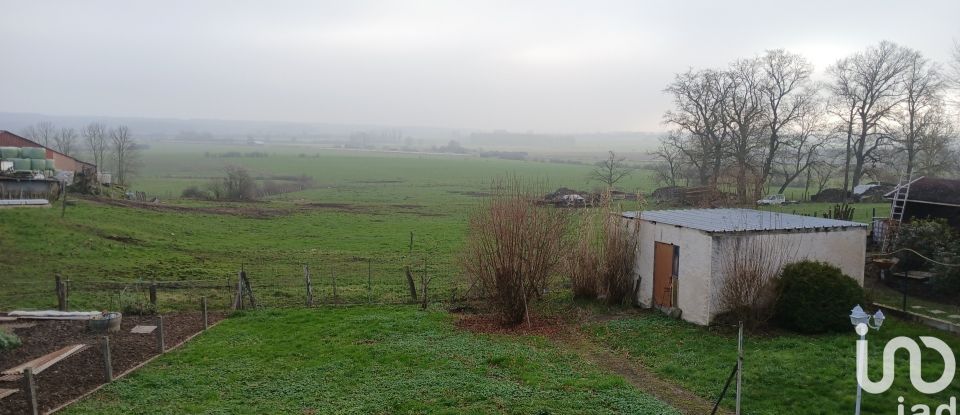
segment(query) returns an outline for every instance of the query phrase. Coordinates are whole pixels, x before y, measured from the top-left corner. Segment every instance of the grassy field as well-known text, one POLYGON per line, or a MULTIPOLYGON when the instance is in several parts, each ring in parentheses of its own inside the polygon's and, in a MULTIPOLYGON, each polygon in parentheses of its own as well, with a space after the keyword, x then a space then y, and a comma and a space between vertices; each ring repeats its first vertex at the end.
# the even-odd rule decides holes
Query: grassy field
POLYGON ((343 414, 429 413, 502 414, 675 414, 674 410, 642 393, 617 376, 608 374, 538 336, 508 337, 472 334, 454 329, 449 313, 416 311, 411 307, 361 307, 313 310, 258 312, 232 317, 180 350, 102 391, 66 412, 70 414, 196 413, 258 414, 262 413, 343 414))
MULTIPOLYGON (((855 336, 852 330, 848 333, 832 335, 806 336, 787 333, 748 334, 744 342, 743 408, 745 414, 829 414, 852 413, 856 389, 855 372, 855 336)), ((652 313, 648 313, 639 317, 620 319, 587 327, 595 341, 610 349, 624 351, 663 377, 671 380, 705 397, 716 397, 736 361, 736 332, 731 328, 707 329, 652 313)), ((898 358, 895 381, 891 389, 881 395, 863 394, 863 414, 896 414, 898 396, 904 396, 907 407, 920 403, 934 406, 949 402, 949 396, 960 396, 960 379, 955 379, 949 388, 940 394, 929 396, 917 392, 909 382, 909 366, 901 353, 898 358)), ((869 334, 871 380, 880 379, 883 347, 894 336, 907 336, 916 339, 920 336, 934 336, 947 342, 956 354, 960 353, 960 338, 931 329, 889 319, 882 328, 869 334)), ((937 379, 943 371, 943 360, 935 351, 923 349, 923 377, 927 380, 937 379)))
MULTIPOLYGON (((222 288, 187 292, 161 291, 161 310, 195 308, 199 294, 209 296, 215 309, 228 306, 231 280, 241 267, 248 272, 261 302, 268 306, 303 304, 303 265, 312 270, 318 303, 407 302, 404 267, 435 277, 430 292, 438 299, 465 289, 455 260, 465 237, 468 216, 494 179, 511 176, 553 188, 590 189, 587 165, 482 159, 474 157, 365 152, 281 147, 260 158, 205 158, 204 153, 264 151, 250 147, 156 146, 143 154, 143 171, 134 189, 161 196, 163 203, 147 208, 94 200, 74 200, 62 218, 59 203, 52 209, 0 209, 0 309, 53 307, 52 277, 56 272, 71 280, 73 308, 118 308, 130 301, 143 301, 143 286, 121 292, 97 289, 96 281, 174 280, 222 283, 222 288), (307 174, 315 180, 314 188, 245 204, 177 200, 182 189, 219 177, 227 164, 242 165, 261 178, 307 174)), ((186 347, 74 408, 74 413, 264 413, 660 413, 668 410, 612 373, 582 362, 574 353, 541 338, 474 335, 455 330, 444 312, 416 312, 413 307, 368 307, 262 311, 234 317, 186 347)), ((850 409, 852 336, 805 337, 784 335, 750 341, 748 413, 833 413, 850 409)), ((730 367, 731 335, 649 315, 588 327, 596 343, 610 350, 624 350, 660 375, 710 399, 716 394, 730 367)), ((788 213, 821 214, 832 204, 807 203, 765 209, 788 213)), ((863 222, 888 213, 886 204, 857 204, 854 219, 863 222)), ((655 186, 647 172, 639 171, 620 187, 649 193, 655 186)), ((926 333, 912 326, 891 322, 877 337, 926 333)), ((887 408, 885 400, 875 400, 870 409, 887 408)), ((560 308, 570 311, 566 299, 560 308)))
MULTIPOLYGON (((468 215, 494 180, 508 176, 539 183, 548 190, 563 186, 580 189, 594 188, 588 180, 589 165, 485 159, 479 157, 349 151, 300 147, 272 147, 267 157, 222 158, 204 155, 265 150, 255 147, 201 146, 155 146, 143 153, 142 172, 133 188, 164 198, 159 208, 146 209, 80 200, 69 206, 63 219, 59 208, 0 210, 0 275, 13 288, 0 294, 0 309, 15 307, 49 307, 53 300, 49 288, 56 272, 75 283, 74 305, 93 307, 112 306, 122 300, 105 304, 82 288, 86 281, 210 280, 227 282, 242 266, 256 282, 282 285, 276 301, 297 301, 305 264, 320 274, 321 291, 332 298, 335 284, 338 297, 367 298, 372 293, 390 302, 403 300, 403 270, 406 265, 434 276, 437 293, 445 296, 458 289, 456 257, 465 235, 468 215), (274 196, 255 203, 219 203, 176 199, 184 187, 203 184, 220 175, 227 164, 242 165, 259 177, 308 175, 316 184, 308 190, 274 196)), ((637 171, 620 188, 648 192, 656 187, 647 171, 637 171)), ((802 204, 771 208, 789 213, 819 214, 828 209, 830 204, 802 204)), ((886 205, 857 205, 855 220, 867 221, 875 208, 878 215, 886 214, 886 205)), ((628 202, 622 208, 637 209, 636 203, 628 202)), ((212 292, 208 294, 225 300, 228 296, 212 292)), ((175 298, 191 304, 196 300, 175 298)))

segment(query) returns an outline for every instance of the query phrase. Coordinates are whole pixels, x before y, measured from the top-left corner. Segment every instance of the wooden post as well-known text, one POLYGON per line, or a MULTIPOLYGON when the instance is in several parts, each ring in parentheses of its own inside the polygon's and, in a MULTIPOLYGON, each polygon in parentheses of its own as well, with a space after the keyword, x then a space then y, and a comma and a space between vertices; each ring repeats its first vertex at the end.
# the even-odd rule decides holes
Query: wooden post
POLYGON ((233 307, 234 310, 243 310, 243 280, 242 276, 243 272, 242 270, 238 272, 236 292, 235 295, 233 307))
MULTIPOLYGON (((250 302, 251 308, 256 308, 256 300, 253 293, 251 284, 250 284, 249 280, 245 271, 241 270, 240 276, 243 281, 242 287, 247 292, 250 302)), ((242 303, 242 297, 241 300, 242 303)))
POLYGON ((23 386, 30 413, 34 415, 38 415, 38 409, 36 391, 36 387, 32 368, 25 368, 23 372, 23 386))
POLYGON ((55 276, 56 291, 58 306, 58 310, 62 311, 66 311, 66 304, 64 284, 63 284, 61 275, 58 272, 55 276))
POLYGON ((372 258, 368 258, 368 303, 372 303, 372 258))
POLYGON ((304 273, 306 289, 306 304, 309 308, 313 306, 313 296, 312 283, 309 269, 309 265, 304 265, 304 273))
POLYGON ((333 299, 332 303, 335 304, 338 302, 338 298, 337 285, 335 271, 332 267, 331 270, 331 274, 333 293, 333 299))
POLYGON ((104 363, 104 374, 107 383, 112 382, 113 378, 112 364, 111 361, 110 344, 108 336, 101 336, 101 352, 104 363))
POLYGON ((165 349, 163 319, 162 315, 157 316, 156 342, 159 355, 160 354, 164 353, 165 349))
POLYGON ((153 281, 149 287, 149 296, 150 302, 154 309, 155 310, 156 310, 157 302, 157 285, 155 281, 153 281))
POLYGON ((201 303, 202 315, 204 326, 204 330, 207 330, 209 326, 208 321, 208 314, 207 299, 204 295, 202 298, 201 296, 201 303))
POLYGON ((66 182, 62 180, 61 184, 63 197, 62 198, 62 205, 61 218, 65 218, 65 212, 67 203, 67 199, 66 182))
POLYGON ((427 264, 426 259, 424 259, 423 266, 423 272, 421 277, 422 293, 422 309, 426 309, 428 305, 428 289, 429 281, 427 277, 427 264))
POLYGON ((70 284, 70 280, 68 279, 64 281, 63 289, 64 293, 63 295, 64 299, 64 307, 63 311, 69 311, 69 306, 70 284))

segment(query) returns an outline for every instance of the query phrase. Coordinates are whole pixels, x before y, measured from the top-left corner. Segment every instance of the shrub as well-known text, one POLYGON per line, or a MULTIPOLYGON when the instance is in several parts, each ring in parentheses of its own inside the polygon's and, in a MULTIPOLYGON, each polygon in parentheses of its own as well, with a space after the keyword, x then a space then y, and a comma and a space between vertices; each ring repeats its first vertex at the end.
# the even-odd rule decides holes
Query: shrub
POLYGON ((468 236, 460 261, 465 273, 480 290, 482 295, 490 298, 491 305, 500 315, 504 324, 516 324, 529 317, 528 311, 530 302, 538 298, 547 286, 551 277, 558 270, 562 255, 567 246, 570 217, 569 210, 537 205, 536 193, 518 183, 499 184, 494 187, 491 197, 484 201, 478 210, 471 215, 468 226, 468 236))
MULTIPOLYGON (((950 251, 953 246, 957 244, 957 236, 944 219, 932 219, 928 220, 915 220, 908 223, 902 224, 895 243, 895 249, 909 248, 927 257, 933 258, 945 252, 950 251)), ((933 265, 923 259, 910 252, 901 252, 897 254, 900 260, 898 267, 913 270, 933 265)))
POLYGON ((779 283, 779 298, 776 304, 775 319, 782 327, 808 334, 845 331, 850 329, 848 316, 852 308, 864 301, 864 292, 857 282, 832 265, 814 261, 801 261, 784 266, 779 283))
POLYGON ((202 200, 209 199, 209 194, 205 191, 194 185, 186 188, 182 191, 181 196, 182 198, 193 199, 198 199, 202 200))
POLYGON ((221 179, 214 179, 208 186, 212 194, 214 199, 219 200, 246 201, 255 200, 258 192, 256 181, 245 168, 236 166, 227 166, 225 170, 226 176, 221 179))
POLYGON ((719 286, 715 291, 715 299, 721 315, 718 319, 722 322, 731 322, 742 321, 749 329, 765 325, 773 316, 776 297, 776 280, 784 266, 796 253, 788 240, 777 236, 761 238, 754 236, 732 236, 719 239, 719 252, 725 252, 720 261, 720 271, 723 276, 719 286))
POLYGON ((19 347, 22 343, 19 337, 12 333, 9 333, 3 330, 0 330, 0 350, 4 350, 19 347))

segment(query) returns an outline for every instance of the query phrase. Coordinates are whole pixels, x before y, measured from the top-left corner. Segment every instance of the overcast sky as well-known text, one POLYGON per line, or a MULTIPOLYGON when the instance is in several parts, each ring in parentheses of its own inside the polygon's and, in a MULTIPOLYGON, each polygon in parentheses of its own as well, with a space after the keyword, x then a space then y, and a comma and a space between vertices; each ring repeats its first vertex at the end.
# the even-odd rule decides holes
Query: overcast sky
POLYGON ((0 6, 0 111, 56 114, 293 121, 435 126, 549 132, 616 131, 658 131, 669 100, 661 91, 675 73, 691 67, 721 66, 735 58, 751 56, 778 46, 807 55, 819 72, 839 58, 885 38, 920 50, 934 59, 946 61, 954 39, 960 39, 960 1, 681 1, 569 2, 555 1, 335 1, 41 1, 5 1, 0 6))

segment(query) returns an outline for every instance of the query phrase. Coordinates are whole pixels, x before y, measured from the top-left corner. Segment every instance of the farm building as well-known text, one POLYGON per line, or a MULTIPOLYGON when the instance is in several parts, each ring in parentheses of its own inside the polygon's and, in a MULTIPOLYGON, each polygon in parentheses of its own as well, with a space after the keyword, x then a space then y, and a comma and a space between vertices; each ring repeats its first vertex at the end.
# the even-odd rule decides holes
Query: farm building
POLYGON ((638 281, 637 300, 642 306, 680 312, 681 319, 703 325, 710 324, 714 317, 724 311, 720 305, 719 296, 738 252, 776 259, 777 266, 804 259, 815 260, 834 264, 862 285, 865 260, 866 225, 860 223, 745 209, 688 209, 624 213, 624 217, 640 225, 636 268, 638 281))
MULTIPOLYGON (((86 170, 96 171, 96 167, 93 163, 88 163, 46 147, 40 144, 5 130, 0 130, 0 147, 17 148, 42 148, 45 154, 45 159, 52 160, 54 169, 59 171, 80 172, 86 170)), ((22 157, 26 159, 30 157, 22 157)))
MULTIPOLYGON (((929 177, 920 177, 910 182, 903 212, 903 221, 908 222, 913 219, 941 218, 947 220, 950 225, 956 229, 960 230, 960 180, 929 177)), ((888 199, 892 199, 897 190, 896 188, 883 196, 888 199)))

